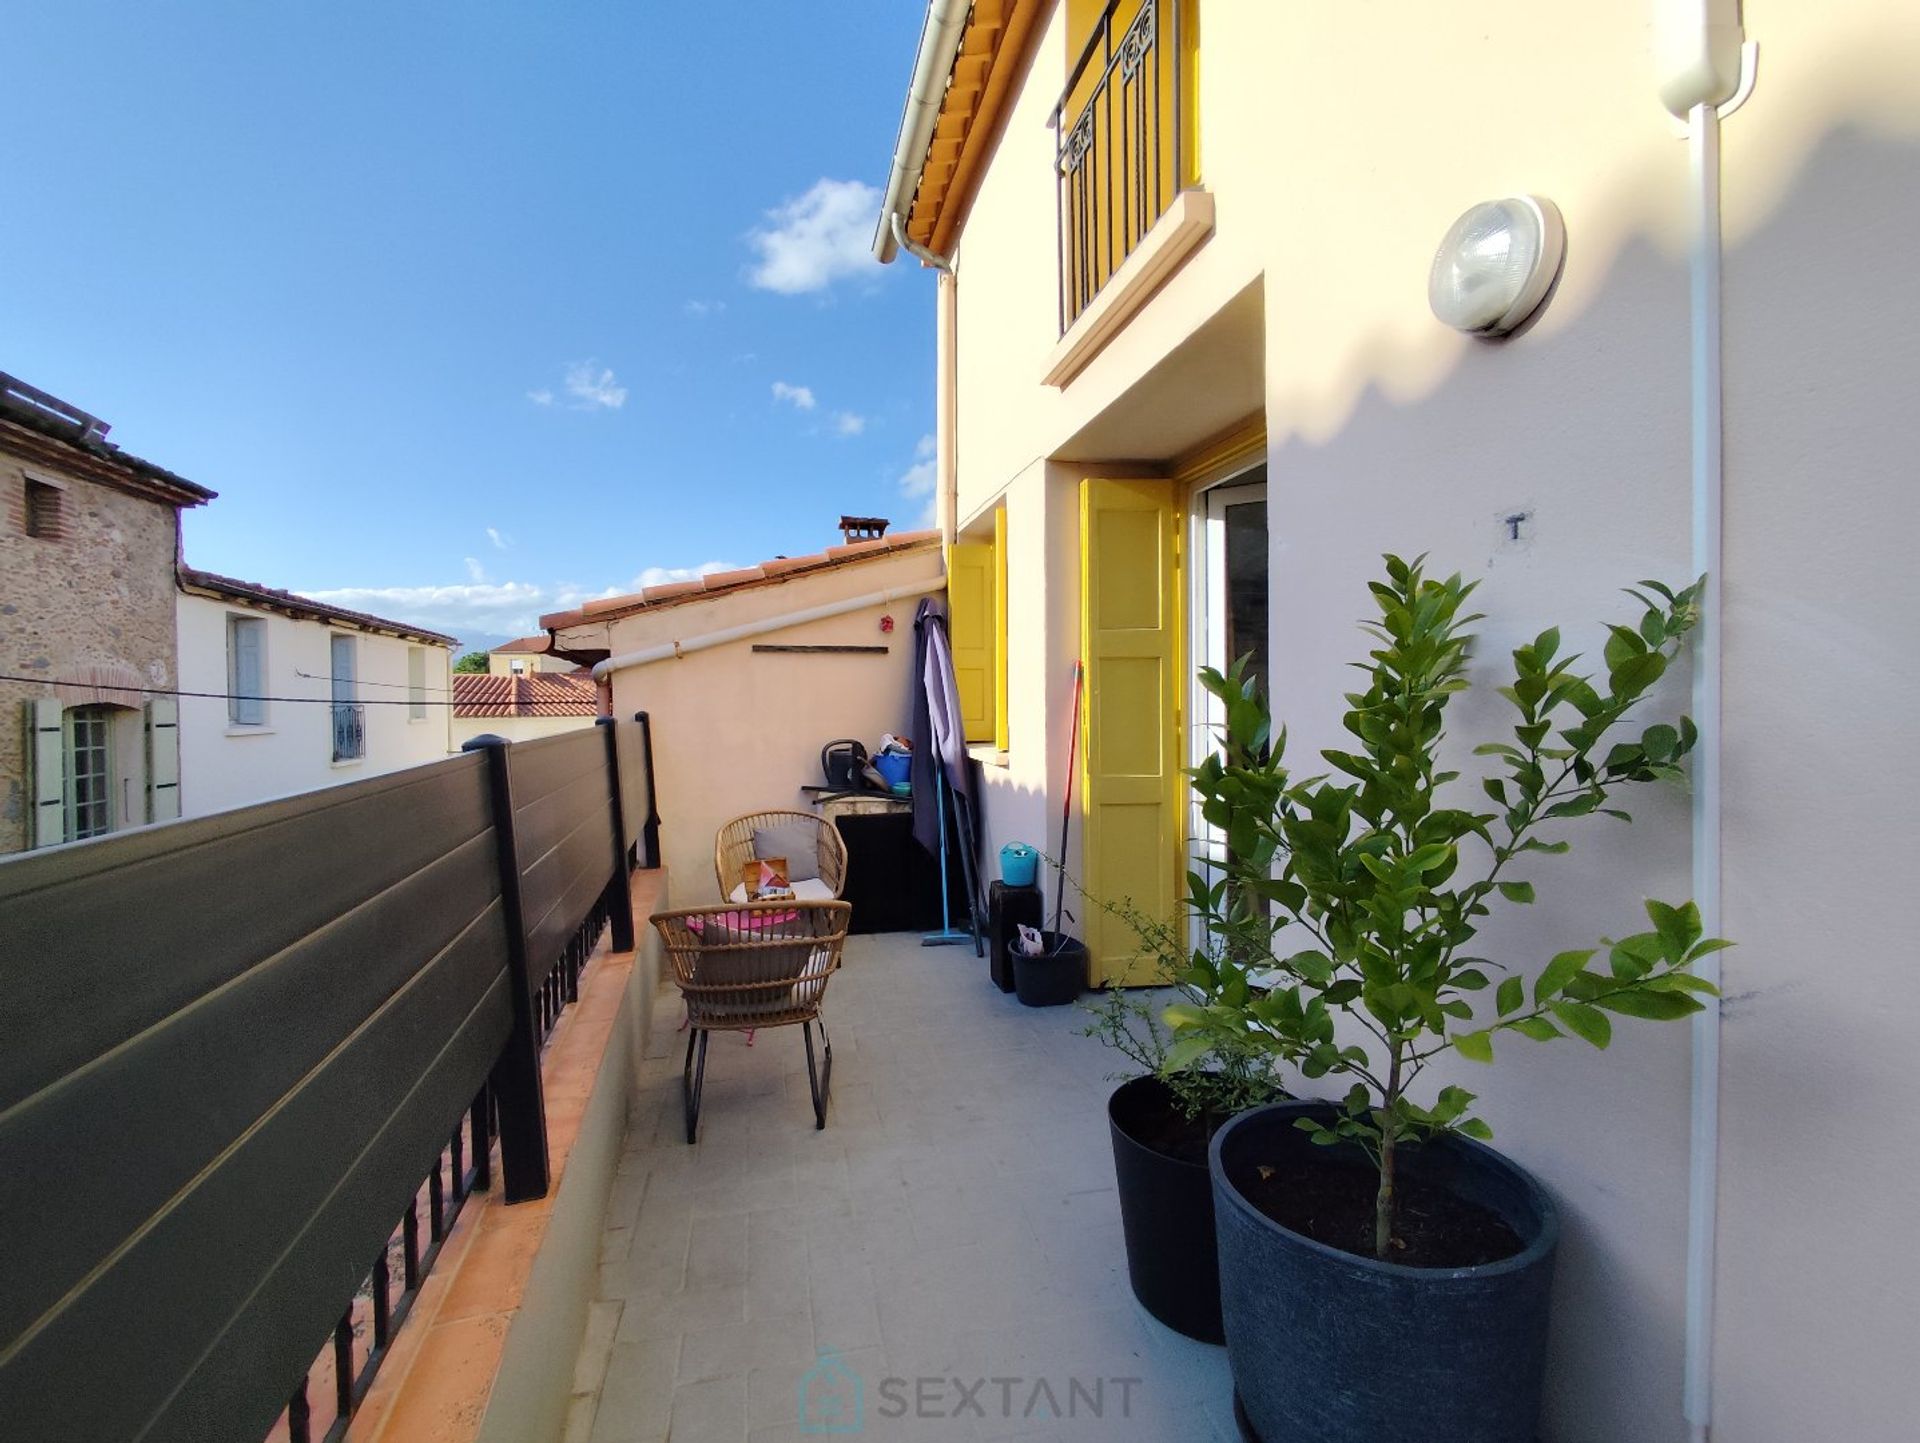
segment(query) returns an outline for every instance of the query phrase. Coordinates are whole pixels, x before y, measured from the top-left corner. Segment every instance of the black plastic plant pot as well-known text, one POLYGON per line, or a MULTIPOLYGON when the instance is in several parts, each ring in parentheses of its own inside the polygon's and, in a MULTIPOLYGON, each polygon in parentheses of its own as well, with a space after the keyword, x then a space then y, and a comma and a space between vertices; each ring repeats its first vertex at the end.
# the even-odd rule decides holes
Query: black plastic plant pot
POLYGON ((1028 1006, 1057 1006, 1072 1003, 1085 988, 1089 955, 1085 943, 1050 932, 1043 932, 1046 953, 1036 958, 1014 953, 1015 991, 1019 1001, 1028 1006))
POLYGON ((1342 1147, 1321 1148, 1293 1124, 1304 1115, 1332 1116, 1326 1103, 1284 1102, 1243 1112, 1219 1130, 1210 1148, 1225 1332, 1241 1424, 1260 1443, 1533 1443, 1540 1410, 1553 1262, 1559 1231, 1556 1209, 1529 1174, 1480 1143, 1452 1136, 1399 1152, 1399 1170, 1496 1212, 1521 1240, 1522 1251, 1498 1262, 1461 1268, 1416 1268, 1349 1254, 1286 1229, 1259 1212, 1234 1183, 1260 1165, 1286 1170, 1353 1164, 1342 1147))
POLYGON ((1171 1108, 1171 1094, 1165 1083, 1151 1073, 1123 1083, 1110 1097, 1108 1110, 1130 1283, 1137 1299, 1156 1320, 1189 1337, 1216 1345, 1223 1341, 1219 1267, 1216 1248, 1213 1191, 1204 1154, 1183 1161, 1141 1141, 1142 1122, 1171 1108))

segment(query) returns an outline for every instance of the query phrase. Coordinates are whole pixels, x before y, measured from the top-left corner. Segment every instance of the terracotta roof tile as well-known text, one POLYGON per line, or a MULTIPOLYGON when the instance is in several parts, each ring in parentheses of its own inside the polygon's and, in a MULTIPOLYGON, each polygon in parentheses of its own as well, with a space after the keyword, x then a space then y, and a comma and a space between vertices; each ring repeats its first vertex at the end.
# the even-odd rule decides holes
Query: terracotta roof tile
POLYGON ((551 631, 577 625, 589 620, 610 619, 653 608, 783 581, 794 576, 832 569, 903 552, 937 547, 943 538, 935 528, 831 547, 824 551, 796 557, 775 558, 751 567, 710 574, 703 579, 650 587, 638 593, 592 600, 573 610, 541 616, 540 624, 551 631))
POLYGON ((518 675, 457 674, 453 675, 455 718, 595 716, 598 711, 598 689, 589 672, 518 675))
POLYGON ((514 639, 490 649, 495 653, 527 653, 544 654, 550 650, 551 638, 543 632, 537 635, 514 639))

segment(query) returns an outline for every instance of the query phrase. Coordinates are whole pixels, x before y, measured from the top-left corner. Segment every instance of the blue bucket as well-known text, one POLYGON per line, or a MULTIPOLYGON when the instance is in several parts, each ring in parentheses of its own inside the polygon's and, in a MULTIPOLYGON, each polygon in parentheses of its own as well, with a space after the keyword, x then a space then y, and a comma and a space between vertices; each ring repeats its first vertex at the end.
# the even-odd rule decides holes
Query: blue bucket
POLYGON ((1039 854, 1036 849, 1027 844, 1015 842, 1005 845, 1000 851, 1000 868, 1003 882, 1010 887, 1030 887, 1036 885, 1039 861, 1039 854))
POLYGON ((893 753, 885 753, 873 758, 873 765, 891 787, 909 781, 912 758, 908 755, 893 753))

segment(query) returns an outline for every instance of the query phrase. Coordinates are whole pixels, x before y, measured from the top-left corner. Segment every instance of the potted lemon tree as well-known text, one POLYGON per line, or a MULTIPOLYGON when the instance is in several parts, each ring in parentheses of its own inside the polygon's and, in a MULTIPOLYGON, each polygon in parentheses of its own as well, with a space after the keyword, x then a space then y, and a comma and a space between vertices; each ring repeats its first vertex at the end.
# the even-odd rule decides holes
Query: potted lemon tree
POLYGON ((1426 1443, 1530 1443, 1537 1422, 1557 1221, 1551 1199, 1526 1172, 1485 1144, 1491 1135, 1465 1087, 1431 1085, 1428 1069, 1446 1053, 1486 1063, 1503 1037, 1608 1045, 1614 1018, 1678 1019, 1698 1010, 1713 989, 1688 969, 1711 948, 1692 904, 1645 903, 1650 928, 1513 970, 1475 953, 1475 937, 1494 906, 1533 903, 1535 862, 1568 851, 1564 830, 1598 816, 1622 817, 1618 793, 1657 780, 1679 780, 1696 732, 1687 718, 1628 725, 1695 625, 1697 589, 1642 583, 1637 624, 1611 626, 1602 671, 1582 672, 1551 629, 1513 652, 1513 680, 1499 689, 1519 713, 1510 733, 1474 749, 1496 762, 1471 805, 1454 799, 1467 786, 1441 759, 1447 704, 1468 686, 1472 585, 1389 555, 1366 630, 1373 643, 1343 718, 1352 749, 1323 752, 1330 773, 1296 779, 1258 692, 1241 667, 1202 675, 1227 714, 1222 747, 1191 778, 1208 821, 1229 839, 1223 874, 1190 878, 1190 905, 1215 944, 1197 950, 1180 980, 1192 995, 1163 1013, 1174 1036, 1162 1070, 1179 1071, 1223 1050, 1256 1047, 1332 1094, 1322 1102, 1279 1102, 1244 1112, 1216 1132, 1210 1149, 1226 1336, 1243 1422, 1258 1439, 1351 1443, 1416 1436, 1426 1443))

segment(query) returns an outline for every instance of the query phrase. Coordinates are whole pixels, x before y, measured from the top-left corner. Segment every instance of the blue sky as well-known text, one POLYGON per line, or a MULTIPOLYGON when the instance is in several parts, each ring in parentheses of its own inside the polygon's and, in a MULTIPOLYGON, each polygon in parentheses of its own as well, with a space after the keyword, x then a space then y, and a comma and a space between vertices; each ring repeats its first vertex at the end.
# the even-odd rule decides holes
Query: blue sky
POLYGON ((544 611, 695 568, 818 550, 843 509, 919 524, 928 511, 934 363, 932 279, 909 260, 883 269, 865 256, 921 21, 916 0, 745 0, 687 5, 631 0, 178 0, 14 6, 6 25, 5 212, 0 234, 0 367, 111 422, 114 441, 222 493, 185 522, 190 563, 472 636, 513 633, 544 611))

